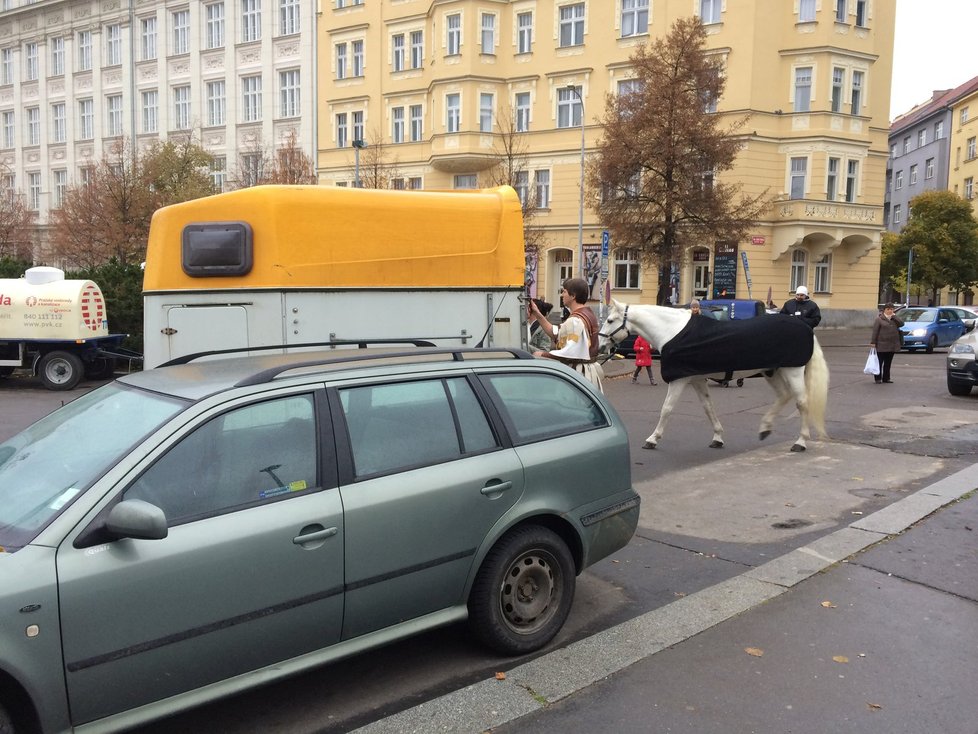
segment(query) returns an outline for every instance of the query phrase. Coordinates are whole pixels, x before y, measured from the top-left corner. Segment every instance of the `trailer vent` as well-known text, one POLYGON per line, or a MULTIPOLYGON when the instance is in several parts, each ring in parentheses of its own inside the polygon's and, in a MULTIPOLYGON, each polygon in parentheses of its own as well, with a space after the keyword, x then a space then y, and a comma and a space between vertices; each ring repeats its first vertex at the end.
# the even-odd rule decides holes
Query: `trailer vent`
POLYGON ((182 238, 182 266, 185 273, 193 277, 234 276, 246 275, 251 269, 253 264, 253 234, 250 225, 245 222, 207 222, 189 224, 184 227, 182 238))

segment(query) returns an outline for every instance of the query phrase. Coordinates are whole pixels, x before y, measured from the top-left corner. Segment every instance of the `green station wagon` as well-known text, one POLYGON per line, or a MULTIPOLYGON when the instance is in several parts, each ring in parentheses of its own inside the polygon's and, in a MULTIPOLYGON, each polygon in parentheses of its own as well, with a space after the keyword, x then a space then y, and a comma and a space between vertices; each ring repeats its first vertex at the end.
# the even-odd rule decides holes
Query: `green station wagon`
POLYGON ((545 646, 562 627, 571 606, 577 573, 628 543, 637 525, 640 499, 632 489, 627 434, 615 410, 580 376, 553 361, 533 359, 520 350, 375 349, 335 350, 197 358, 120 378, 64 406, 0 446, 0 733, 120 730, 435 627, 467 619, 474 636, 504 655, 521 655, 545 646))

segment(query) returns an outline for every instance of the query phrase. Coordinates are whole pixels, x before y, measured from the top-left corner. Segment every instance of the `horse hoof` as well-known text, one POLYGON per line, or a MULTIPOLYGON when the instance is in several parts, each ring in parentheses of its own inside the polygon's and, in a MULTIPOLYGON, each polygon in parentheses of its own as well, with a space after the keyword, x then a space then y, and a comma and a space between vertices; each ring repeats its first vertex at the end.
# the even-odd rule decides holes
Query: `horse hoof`
POLYGON ((790 451, 793 452, 802 452, 806 451, 806 447, 800 444, 795 444, 791 447, 790 451))
POLYGON ((656 449, 657 445, 654 443, 647 441, 643 444, 642 448, 645 449, 656 449))
POLYGON ((761 431, 759 434, 759 439, 762 440, 766 439, 771 433, 770 429, 765 431, 761 431))
POLYGON ((709 446, 711 448, 723 448, 724 446, 723 442, 721 441, 713 440, 709 446))

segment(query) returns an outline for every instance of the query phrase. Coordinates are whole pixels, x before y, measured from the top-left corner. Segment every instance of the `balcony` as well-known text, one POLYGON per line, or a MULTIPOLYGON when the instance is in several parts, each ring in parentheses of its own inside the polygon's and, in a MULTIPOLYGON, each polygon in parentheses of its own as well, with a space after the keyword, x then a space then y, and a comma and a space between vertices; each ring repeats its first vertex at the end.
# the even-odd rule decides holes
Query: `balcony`
POLYGON ((475 173, 490 168, 500 161, 500 153, 494 147, 496 142, 492 133, 470 132, 437 135, 432 138, 429 164, 438 171, 455 174, 460 173, 475 173))
POLYGON ((812 200, 784 200, 773 203, 770 212, 773 234, 771 257, 776 260, 789 251, 792 247, 805 246, 813 256, 820 256, 843 247, 849 262, 854 263, 873 250, 880 246, 880 235, 883 228, 883 206, 812 200))

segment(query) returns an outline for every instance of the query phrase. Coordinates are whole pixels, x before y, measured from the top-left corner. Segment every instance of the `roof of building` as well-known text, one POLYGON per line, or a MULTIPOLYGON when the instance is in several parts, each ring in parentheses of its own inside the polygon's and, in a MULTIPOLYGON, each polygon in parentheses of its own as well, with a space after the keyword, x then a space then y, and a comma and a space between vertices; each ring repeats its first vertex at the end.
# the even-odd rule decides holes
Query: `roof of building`
POLYGON ((935 90, 929 100, 916 106, 909 111, 895 118, 890 127, 890 136, 895 134, 914 125, 938 112, 949 108, 958 100, 978 90, 978 75, 955 88, 948 90, 935 90))

